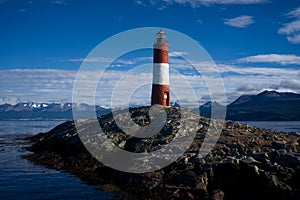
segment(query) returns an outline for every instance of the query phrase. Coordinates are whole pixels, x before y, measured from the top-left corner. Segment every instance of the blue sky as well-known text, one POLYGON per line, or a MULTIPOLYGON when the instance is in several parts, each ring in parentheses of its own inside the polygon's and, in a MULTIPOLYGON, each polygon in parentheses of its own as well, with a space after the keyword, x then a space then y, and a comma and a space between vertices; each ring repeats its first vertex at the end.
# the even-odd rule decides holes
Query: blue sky
MULTIPOLYGON (((72 0, 0 0, 0 93, 0 103, 23 101, 45 102, 54 101, 72 101, 72 88, 75 76, 83 60, 95 46, 104 40, 120 32, 139 27, 163 27, 175 30, 187 35, 201 44, 214 60, 221 73, 227 94, 228 102, 243 94, 254 94, 266 89, 274 89, 282 91, 300 92, 300 2, 293 0, 178 0, 102 1, 90 0, 86 1, 72 0)), ((142 61, 137 59, 137 55, 147 58, 152 57, 150 50, 143 53, 125 57, 117 69, 112 70, 107 79, 107 90, 113 88, 108 83, 119 78, 122 72, 130 64, 141 64, 142 61)), ((170 64, 174 69, 189 70, 180 64, 180 59, 172 58, 170 64)), ((199 86, 199 95, 202 103, 209 99, 206 90, 199 86)), ((149 93, 140 95, 139 101, 148 103, 149 93)), ((97 95, 103 99, 103 104, 107 104, 108 98, 103 98, 108 95, 102 91, 97 95)), ((193 86, 200 83, 192 75, 188 78, 193 86)), ((172 52, 172 40, 169 48, 172 52)), ((145 74, 146 79, 150 74, 145 74)))

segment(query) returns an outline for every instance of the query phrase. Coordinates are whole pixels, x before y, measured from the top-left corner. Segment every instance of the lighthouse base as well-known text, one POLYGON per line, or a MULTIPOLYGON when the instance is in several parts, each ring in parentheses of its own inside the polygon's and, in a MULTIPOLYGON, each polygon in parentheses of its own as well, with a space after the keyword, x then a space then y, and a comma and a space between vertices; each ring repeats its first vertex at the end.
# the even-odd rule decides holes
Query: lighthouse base
POLYGON ((153 83, 152 88, 151 105, 159 104, 160 105, 168 107, 170 106, 170 89, 169 85, 162 85, 154 84, 153 83))

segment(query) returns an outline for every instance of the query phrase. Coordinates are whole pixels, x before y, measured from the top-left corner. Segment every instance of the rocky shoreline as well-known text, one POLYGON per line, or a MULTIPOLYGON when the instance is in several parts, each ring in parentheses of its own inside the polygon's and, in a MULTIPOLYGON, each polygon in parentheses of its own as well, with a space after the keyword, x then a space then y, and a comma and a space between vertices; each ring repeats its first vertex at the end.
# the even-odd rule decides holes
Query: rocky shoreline
MULTIPOLYGON (((188 115, 187 120, 199 120, 198 127, 183 127, 179 122, 182 117, 183 109, 177 108, 166 108, 167 118, 165 126, 157 135, 147 139, 140 139, 127 135, 118 128, 112 114, 103 115, 97 119, 108 138, 112 138, 113 143, 120 148, 132 152, 154 151, 157 146, 167 144, 172 140, 181 135, 188 134, 189 130, 197 132, 195 139, 188 150, 178 159, 173 163, 162 169, 146 173, 129 173, 118 171, 104 165, 92 156, 86 149, 82 143, 75 127, 74 121, 65 122, 46 133, 41 133, 26 139, 33 144, 27 150, 34 152, 24 157, 35 163, 51 168, 68 171, 77 175, 88 182, 98 183, 104 180, 113 183, 125 191, 133 192, 141 199, 205 199, 209 200, 254 199, 286 199, 291 200, 300 199, 300 146, 300 135, 256 128, 251 126, 232 121, 221 122, 216 120, 216 124, 223 123, 224 127, 217 143, 209 154, 203 158, 199 158, 198 153, 205 137, 210 123, 210 119, 202 117, 189 110, 184 110, 188 115)), ((150 124, 149 107, 131 109, 131 118, 137 123, 143 126, 150 124)), ((81 120, 88 127, 92 120, 81 120)))

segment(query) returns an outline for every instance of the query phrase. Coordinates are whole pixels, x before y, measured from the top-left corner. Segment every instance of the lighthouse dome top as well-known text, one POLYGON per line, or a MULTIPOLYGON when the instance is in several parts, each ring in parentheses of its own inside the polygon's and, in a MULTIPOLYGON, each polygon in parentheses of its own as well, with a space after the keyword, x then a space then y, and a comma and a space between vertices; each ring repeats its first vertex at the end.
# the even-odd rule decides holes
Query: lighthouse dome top
POLYGON ((160 30, 156 35, 157 35, 156 42, 157 44, 166 43, 167 43, 166 36, 165 32, 161 29, 160 30))

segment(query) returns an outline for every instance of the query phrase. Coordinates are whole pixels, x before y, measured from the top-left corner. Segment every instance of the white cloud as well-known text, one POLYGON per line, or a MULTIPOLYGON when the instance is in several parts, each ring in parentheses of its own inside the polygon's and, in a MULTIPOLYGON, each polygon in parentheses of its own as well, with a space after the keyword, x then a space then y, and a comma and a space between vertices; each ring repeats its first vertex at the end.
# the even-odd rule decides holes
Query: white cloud
MULTIPOLYGON (((74 82, 77 72, 76 70, 25 69, 20 70, 1 70, 0 77, 0 103, 9 102, 14 103, 18 101, 53 102, 71 102, 74 82)), ((300 72, 298 69, 288 68, 249 67, 248 67, 218 64, 217 67, 221 73, 227 94, 228 104, 241 95, 246 94, 256 94, 265 89, 279 89, 289 91, 300 92, 299 83, 300 72)), ((91 99, 95 98, 97 104, 102 105, 109 106, 111 102, 111 96, 117 84, 121 89, 117 95, 116 103, 123 105, 126 98, 126 90, 131 89, 135 92, 130 103, 149 105, 150 101, 152 74, 152 67, 145 66, 146 71, 137 70, 129 72, 117 70, 110 70, 105 72, 98 84, 95 94, 88 92, 87 88, 92 88, 90 87, 94 80, 98 81, 99 75, 98 71, 84 71, 80 87, 83 88, 81 98, 85 103, 92 103, 91 99), (119 80, 125 78, 123 82, 119 80)), ((203 78, 204 76, 209 83, 215 83, 215 77, 206 74, 199 76, 192 74, 185 75, 183 80, 181 75, 173 71, 175 66, 171 65, 170 81, 171 91, 175 89, 181 93, 181 102, 188 104, 195 104, 195 102, 190 102, 189 93, 187 89, 186 81, 192 86, 201 104, 209 100, 208 95, 211 92, 218 94, 222 88, 218 85, 214 86, 213 91, 209 91, 203 78)), ((177 99, 172 93, 172 100, 177 99)), ((205 66, 200 69, 205 69, 205 66)))
MULTIPOLYGON (((138 64, 143 64, 148 63, 152 64, 153 60, 153 57, 151 56, 147 57, 139 57, 128 59, 118 59, 116 60, 112 58, 103 57, 85 58, 80 58, 60 59, 62 58, 56 59, 50 59, 52 60, 56 60, 70 62, 76 62, 95 63, 107 64, 112 63, 114 67, 115 66, 120 66, 138 64)), ((188 52, 174 52, 170 51, 169 54, 170 62, 172 62, 172 64, 186 64, 188 63, 181 58, 179 58, 188 54, 188 52)))
POLYGON ((204 22, 203 21, 199 19, 198 21, 197 19, 197 24, 201 24, 201 26, 204 22))
POLYGON ((300 56, 295 55, 291 54, 261 54, 263 55, 259 55, 251 56, 239 59, 238 61, 242 62, 255 63, 278 63, 282 65, 294 64, 299 65, 300 65, 300 56))
POLYGON ((214 4, 232 4, 237 5, 254 4, 261 4, 269 2, 266 0, 163 0, 166 4, 170 4, 174 3, 181 4, 190 4, 191 7, 197 7, 202 5, 206 5, 206 6, 214 4))
POLYGON ((63 5, 67 5, 68 4, 66 0, 50 0, 49 2, 50 4, 63 5))
POLYGON ((225 22, 223 23, 226 25, 239 28, 245 28, 254 23, 253 17, 251 16, 244 15, 234 18, 228 19, 224 19, 225 22))
POLYGON ((37 101, 42 102, 46 101, 48 102, 52 100, 57 101, 64 99, 70 100, 71 94, 71 90, 76 72, 75 71, 63 70, 37 69, 19 69, 15 70, 1 70, 0 77, 0 98, 6 98, 11 100, 20 98, 24 101, 37 101))
POLYGON ((297 8, 290 12, 286 14, 286 16, 296 18, 300 18, 300 7, 298 8, 297 8))
POLYGON ((295 44, 300 44, 300 32, 296 34, 295 34, 292 36, 287 36, 287 40, 292 43, 295 44))
MULTIPOLYGON (((207 6, 219 4, 220 5, 245 5, 258 4, 262 4, 269 3, 269 0, 154 0, 142 1, 138 0, 133 2, 135 3, 135 4, 143 6, 147 6, 147 3, 154 7, 155 7, 159 10, 161 10, 165 9, 169 6, 173 4, 186 5, 188 5, 192 7, 192 8, 196 8, 202 6, 207 6)), ((202 21, 199 21, 200 25, 202 21)))
POLYGON ((144 6, 145 8, 146 5, 143 1, 137 0, 133 2, 135 3, 135 4, 140 6, 144 6))
POLYGON ((236 66, 221 64, 220 63, 217 67, 222 74, 229 73, 234 73, 247 76, 253 75, 272 76, 279 76, 283 78, 284 77, 290 76, 294 76, 299 70, 291 68, 281 68, 261 67, 250 67, 236 66))
POLYGON ((266 3, 269 1, 265 0, 198 0, 204 4, 208 5, 211 4, 238 4, 242 5, 247 4, 259 4, 266 3))
POLYGON ((245 85, 241 85, 241 86, 237 88, 237 92, 238 91, 248 92, 251 91, 249 92, 256 91, 259 89, 260 91, 261 87, 260 86, 252 84, 243 84, 245 85))
POLYGON ((275 90, 280 91, 295 92, 300 93, 300 89, 296 89, 295 85, 289 84, 285 84, 284 83, 285 87, 283 87, 283 83, 287 80, 299 79, 300 69, 288 68, 282 68, 260 67, 249 67, 228 65, 222 64, 217 65, 217 66, 221 73, 227 93, 228 103, 232 102, 234 100, 240 96, 246 94, 257 94, 265 90, 275 90))
POLYGON ((188 52, 169 52, 169 57, 180 57, 188 54, 188 52))
POLYGON ((97 57, 93 58, 76 58, 66 59, 63 61, 72 62, 77 62, 94 63, 108 64, 112 63, 115 67, 126 65, 131 65, 136 63, 137 59, 125 60, 127 59, 118 59, 116 60, 112 58, 102 57, 97 57))
POLYGON ((299 32, 300 30, 300 20, 296 20, 291 22, 290 22, 286 24, 281 28, 278 31, 279 34, 290 35, 292 35, 299 32))
POLYGON ((64 61, 75 62, 94 62, 98 63, 107 62, 111 62, 114 60, 111 58, 102 57, 99 57, 95 58, 73 58, 64 60, 64 61))
POLYGON ((300 91, 300 80, 295 79, 291 79, 289 80, 285 80, 280 83, 279 87, 281 88, 285 88, 292 89, 300 91))
POLYGON ((266 3, 269 1, 265 0, 199 0, 205 3, 212 4, 257 4, 266 3))
POLYGON ((278 30, 278 34, 285 35, 287 39, 290 43, 296 44, 300 44, 300 8, 297 8, 292 11, 286 14, 289 18, 293 18, 294 20, 285 24, 278 30))
MULTIPOLYGON (((1 70, 0 77, 0 95, 1 103, 15 103, 19 101, 50 102, 71 102, 74 82, 77 72, 74 70, 69 70, 27 69, 25 70, 19 69, 17 70, 1 70)), ((90 103, 92 105, 94 98, 97 104, 108 106, 111 104, 112 95, 117 86, 121 88, 116 96, 115 103, 119 106, 126 104, 128 98, 126 95, 127 90, 138 91, 130 101, 136 104, 140 103, 144 105, 146 104, 150 105, 150 99, 152 76, 152 69, 147 67, 147 71, 133 71, 129 72, 114 70, 105 71, 98 83, 99 74, 98 71, 82 71, 83 78, 80 82, 81 91, 80 98, 81 102, 90 103), (90 92, 92 87, 97 87, 96 92, 90 92), (148 86, 143 90, 144 85, 148 86), (126 81, 119 81, 123 79, 126 81)), ((181 103, 190 103, 190 94, 186 87, 186 80, 196 90, 199 96, 209 93, 208 92, 205 85, 200 76, 184 76, 184 80, 180 74, 171 72, 170 75, 172 86, 172 91, 180 91, 181 97, 181 103)), ((172 97, 175 101, 176 96, 172 93, 172 97)))

